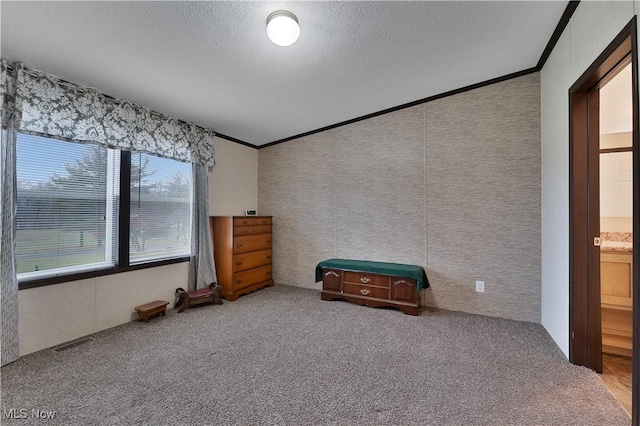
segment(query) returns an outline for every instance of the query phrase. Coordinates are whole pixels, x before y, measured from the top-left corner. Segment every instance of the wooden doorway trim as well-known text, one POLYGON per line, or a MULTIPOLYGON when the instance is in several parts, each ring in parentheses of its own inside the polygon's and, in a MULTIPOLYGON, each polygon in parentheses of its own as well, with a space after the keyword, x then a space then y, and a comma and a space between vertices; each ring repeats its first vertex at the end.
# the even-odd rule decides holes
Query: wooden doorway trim
POLYGON ((593 246, 593 238, 599 235, 599 224, 593 219, 595 207, 599 207, 598 191, 594 191, 593 184, 599 180, 598 170, 593 168, 594 146, 596 151, 599 142, 598 131, 598 120, 588 119, 598 113, 599 104, 599 92, 590 90, 571 92, 570 99, 570 222, 570 345, 569 357, 572 363, 589 367, 601 374, 602 370, 600 294, 599 271, 599 249, 593 246))
MULTIPOLYGON (((569 90, 569 283, 570 287, 569 326, 569 358, 572 363, 589 367, 602 373, 602 349, 600 299, 600 248, 594 246, 594 237, 599 236, 599 88, 605 84, 624 66, 632 63, 633 117, 633 212, 640 212, 640 163, 638 93, 637 26, 635 16, 569 90)), ((634 273, 633 348, 632 423, 640 426, 640 308, 640 224, 640 213, 633 216, 633 265, 634 273)))

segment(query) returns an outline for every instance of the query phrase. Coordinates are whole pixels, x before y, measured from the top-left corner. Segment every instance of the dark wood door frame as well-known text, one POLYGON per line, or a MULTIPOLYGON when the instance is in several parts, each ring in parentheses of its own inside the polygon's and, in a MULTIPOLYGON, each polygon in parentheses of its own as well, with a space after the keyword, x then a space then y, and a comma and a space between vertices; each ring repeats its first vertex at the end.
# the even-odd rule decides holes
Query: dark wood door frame
POLYGON ((571 120, 570 125, 570 216, 570 292, 571 296, 570 315, 570 362, 594 369, 598 374, 602 372, 600 299, 599 266, 599 248, 593 246, 593 237, 599 235, 599 225, 596 220, 598 212, 594 209, 599 208, 599 191, 594 191, 593 183, 598 182, 599 176, 598 169, 593 167, 594 148, 598 152, 599 137, 597 137, 599 120, 590 119, 599 110, 599 92, 594 90, 572 92, 570 99, 571 120))
POLYGON ((633 241, 634 296, 633 325, 632 422, 635 426, 640 424, 640 308, 640 226, 640 201, 639 197, 640 179, 640 160, 638 94, 638 74, 636 16, 635 16, 569 90, 569 164, 569 282, 570 286, 569 357, 572 363, 589 367, 602 373, 602 348, 600 298, 600 248, 594 246, 594 237, 600 236, 599 211, 599 90, 606 83, 624 66, 632 63, 633 117, 633 241))

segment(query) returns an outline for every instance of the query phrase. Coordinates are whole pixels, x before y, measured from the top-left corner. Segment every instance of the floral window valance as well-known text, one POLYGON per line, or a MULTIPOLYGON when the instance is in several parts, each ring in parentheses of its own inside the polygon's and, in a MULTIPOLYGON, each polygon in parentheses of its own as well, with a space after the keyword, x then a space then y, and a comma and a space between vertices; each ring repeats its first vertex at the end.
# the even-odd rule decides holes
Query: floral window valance
POLYGON ((93 89, 69 83, 49 74, 24 67, 23 64, 2 59, 0 63, 0 107, 3 129, 11 125, 14 129, 55 138, 85 143, 94 143, 118 149, 147 153, 177 160, 213 166, 216 162, 213 142, 214 132, 158 113, 124 100, 115 99, 99 93, 93 89))

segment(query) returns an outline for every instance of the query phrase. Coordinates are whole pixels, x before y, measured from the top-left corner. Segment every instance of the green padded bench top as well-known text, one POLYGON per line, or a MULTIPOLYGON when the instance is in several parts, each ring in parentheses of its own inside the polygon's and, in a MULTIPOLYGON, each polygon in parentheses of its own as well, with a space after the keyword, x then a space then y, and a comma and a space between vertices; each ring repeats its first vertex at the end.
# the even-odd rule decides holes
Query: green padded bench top
POLYGON ((319 263, 316 267, 316 282, 322 281, 322 268, 346 270, 351 271, 366 272, 378 274, 411 278, 416 280, 417 291, 429 287, 428 279, 424 270, 421 266, 404 264, 380 262, 356 260, 344 259, 329 259, 319 263))

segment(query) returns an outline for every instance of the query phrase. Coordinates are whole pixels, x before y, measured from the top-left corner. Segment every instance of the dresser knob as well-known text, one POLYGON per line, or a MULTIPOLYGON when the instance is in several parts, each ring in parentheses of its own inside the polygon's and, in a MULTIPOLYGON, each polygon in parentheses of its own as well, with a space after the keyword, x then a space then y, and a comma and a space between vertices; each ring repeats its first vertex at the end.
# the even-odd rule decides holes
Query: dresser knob
POLYGON ((239 243, 235 245, 240 248, 241 247, 244 245, 242 243, 239 243))
POLYGON ((367 277, 363 277, 359 279, 361 280, 360 281, 365 284, 369 283, 371 280, 367 277))
POLYGON ((267 271, 266 274, 266 275, 270 275, 273 273, 271 271, 267 271))
POLYGON ((271 243, 272 241, 273 240, 269 239, 265 241, 268 243, 271 243))
POLYGON ((360 291, 364 296, 365 294, 365 296, 370 294, 371 292, 370 290, 366 289, 361 289, 360 291))
POLYGON ((238 266, 243 264, 243 262, 241 261, 235 263, 237 266, 238 264, 238 266))
POLYGON ((241 231, 246 234, 248 231, 246 230, 241 231))
POLYGON ((265 257, 268 259, 271 259, 272 257, 273 256, 269 255, 265 257))
POLYGON ((236 280, 237 285, 238 284, 242 283, 242 282, 241 278, 240 280, 236 280))
POLYGON ((245 220, 241 222, 244 224, 247 224, 249 222, 245 220))

